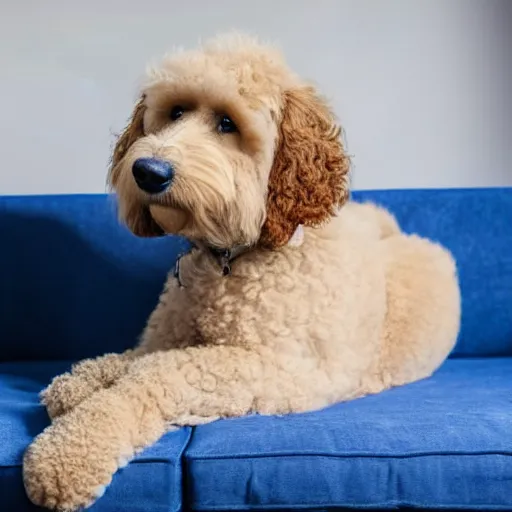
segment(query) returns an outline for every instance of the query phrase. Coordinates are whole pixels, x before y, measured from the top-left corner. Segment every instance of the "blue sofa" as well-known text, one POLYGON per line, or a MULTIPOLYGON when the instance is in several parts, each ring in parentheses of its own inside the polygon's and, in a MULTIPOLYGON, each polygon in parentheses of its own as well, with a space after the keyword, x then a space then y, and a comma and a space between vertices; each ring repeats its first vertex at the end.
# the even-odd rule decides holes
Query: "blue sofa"
MULTIPOLYGON (((458 343, 449 360, 429 379, 312 413, 277 417, 249 416, 171 432, 116 474, 104 497, 91 508, 91 512, 171 512, 180 511, 328 509, 335 508, 384 509, 388 508, 512 510, 512 188, 381 191, 354 193, 355 200, 373 200, 393 210, 404 228, 440 241, 452 250, 458 262, 463 298, 463 320, 458 343)), ((0 197, 0 511, 23 512, 37 509, 27 501, 22 482, 22 455, 29 442, 50 422, 37 394, 56 375, 68 369, 72 361, 110 351, 121 351, 133 345, 156 301, 166 274, 187 243, 180 238, 138 239, 117 223, 114 202, 104 195, 82 196, 0 197)))

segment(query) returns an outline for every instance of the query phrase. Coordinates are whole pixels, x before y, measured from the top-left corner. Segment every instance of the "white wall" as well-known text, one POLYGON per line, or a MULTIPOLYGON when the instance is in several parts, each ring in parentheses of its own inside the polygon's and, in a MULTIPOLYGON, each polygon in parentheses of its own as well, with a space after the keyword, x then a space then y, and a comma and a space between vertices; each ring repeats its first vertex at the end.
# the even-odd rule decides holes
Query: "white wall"
POLYGON ((354 187, 359 188, 482 186, 512 185, 512 0, 179 0, 16 0, 3 0, 0 9, 0 95, 2 102, 0 117, 0 194, 103 192, 109 151, 115 133, 122 127, 130 111, 136 85, 148 59, 159 56, 174 45, 193 45, 200 38, 231 28, 243 29, 280 42, 292 65, 308 78, 313 78, 332 99, 346 132, 349 152, 354 156, 354 187))

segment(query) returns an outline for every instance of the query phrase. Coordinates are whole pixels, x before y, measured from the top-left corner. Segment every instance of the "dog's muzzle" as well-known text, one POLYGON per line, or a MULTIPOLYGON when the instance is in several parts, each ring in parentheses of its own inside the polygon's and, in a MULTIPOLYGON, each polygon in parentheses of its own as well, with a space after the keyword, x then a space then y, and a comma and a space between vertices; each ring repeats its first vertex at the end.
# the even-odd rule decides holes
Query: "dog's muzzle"
POLYGON ((165 191, 172 183, 175 174, 173 166, 169 162, 155 158, 139 158, 133 163, 132 172, 137 186, 142 190, 150 194, 156 194, 165 191))

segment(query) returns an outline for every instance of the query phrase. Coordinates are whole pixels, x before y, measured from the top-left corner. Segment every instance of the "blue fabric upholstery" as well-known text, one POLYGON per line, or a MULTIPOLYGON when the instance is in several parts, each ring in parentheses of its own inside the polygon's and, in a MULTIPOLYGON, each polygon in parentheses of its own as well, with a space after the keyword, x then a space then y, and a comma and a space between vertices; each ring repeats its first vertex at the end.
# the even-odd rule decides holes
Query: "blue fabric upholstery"
MULTIPOLYGON (((64 362, 45 362, 29 363, 0 363, 0 510, 7 512, 34 512, 40 509, 31 504, 27 498, 23 487, 21 464, 24 451, 33 438, 46 427, 49 422, 45 409, 39 404, 38 393, 52 377, 67 370, 70 364, 64 362)), ((180 510, 182 499, 182 454, 189 440, 190 429, 186 428, 168 434, 155 445, 140 455, 124 469, 118 472, 104 497, 95 505, 88 510, 92 512, 154 512, 158 511, 173 512, 180 510)))
POLYGON ((114 202, 105 196, 80 196, 0 197, 0 337, 3 341, 0 360, 74 360, 92 356, 109 351, 121 351, 134 345, 151 311, 156 305, 166 274, 173 265, 178 254, 188 246, 179 238, 139 239, 118 224, 114 202))
POLYGON ((248 418, 221 421, 196 428, 186 455, 189 506, 194 510, 234 510, 287 508, 292 509, 339 507, 374 508, 403 507, 496 510, 512 510, 512 358, 451 359, 432 378, 376 395, 338 405, 318 412, 280 417, 253 416, 248 418))
MULTIPOLYGON (((393 210, 405 230, 438 240, 452 250, 458 262, 463 299, 462 331, 452 358, 430 379, 313 413, 283 417, 254 417, 225 421, 170 433, 117 474, 103 498, 90 509, 94 512, 142 512, 196 510, 367 508, 413 507, 512 510, 512 206, 512 189, 370 191, 354 193, 355 200, 372 200, 393 210)), ((22 454, 29 442, 49 423, 45 412, 38 402, 38 391, 74 360, 133 346, 156 302, 165 277, 180 253, 188 249, 187 241, 174 237, 147 240, 136 238, 118 224, 114 205, 105 195, 89 196, 0 197, 0 362, 0 416, 0 510, 22 512, 36 510, 26 499, 21 478, 22 454)))

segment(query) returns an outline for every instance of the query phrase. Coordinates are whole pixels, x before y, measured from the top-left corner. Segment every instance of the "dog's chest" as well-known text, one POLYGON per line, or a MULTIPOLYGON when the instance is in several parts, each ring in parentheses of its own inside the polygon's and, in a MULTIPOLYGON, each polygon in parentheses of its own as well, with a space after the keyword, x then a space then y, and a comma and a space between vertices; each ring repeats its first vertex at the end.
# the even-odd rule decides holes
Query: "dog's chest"
POLYGON ((232 274, 224 276, 219 268, 207 273, 199 273, 193 277, 182 272, 180 281, 175 277, 174 295, 181 303, 182 319, 186 318, 195 344, 232 344, 244 347, 257 341, 254 337, 254 326, 257 321, 262 284, 259 280, 255 280, 249 276, 241 274, 240 266, 234 265, 234 270, 232 274))
MULTIPOLYGON (((329 290, 329 280, 322 278, 323 271, 321 266, 307 264, 297 253, 288 251, 281 253, 247 255, 233 263, 231 275, 223 276, 220 268, 190 256, 182 259, 179 270, 181 279, 175 279, 174 291, 176 295, 174 299, 182 304, 181 318, 187 320, 195 344, 230 344, 241 346, 285 343, 288 351, 291 347, 291 340, 299 343, 310 337, 313 324, 316 330, 326 328, 323 320, 332 322, 333 297, 329 290), (309 301, 311 293, 319 297, 314 301, 309 301), (304 279, 304 269, 307 273, 309 279, 304 279)), ((336 286, 334 293, 340 292, 336 286)))

